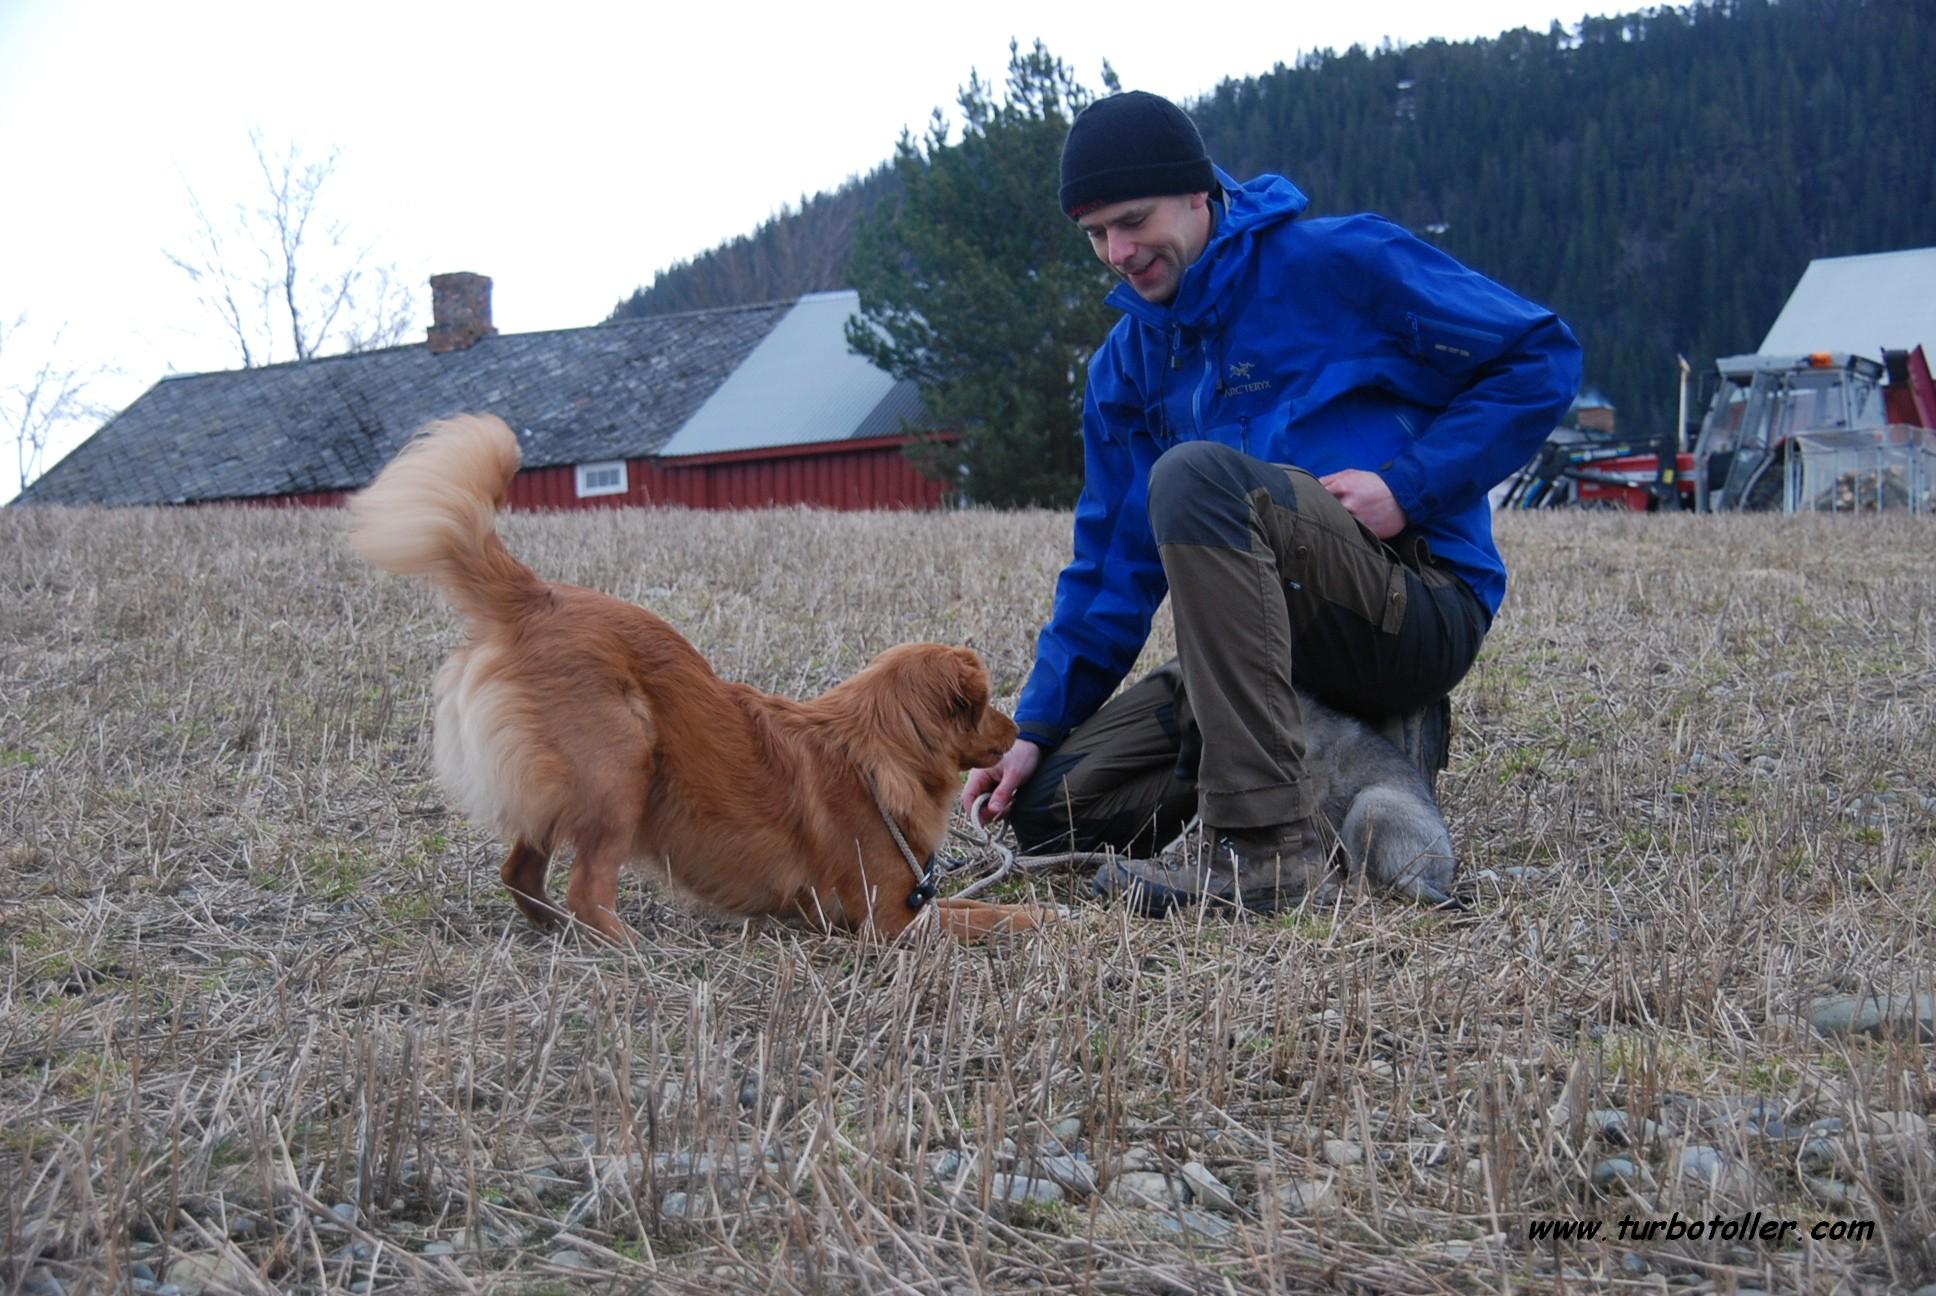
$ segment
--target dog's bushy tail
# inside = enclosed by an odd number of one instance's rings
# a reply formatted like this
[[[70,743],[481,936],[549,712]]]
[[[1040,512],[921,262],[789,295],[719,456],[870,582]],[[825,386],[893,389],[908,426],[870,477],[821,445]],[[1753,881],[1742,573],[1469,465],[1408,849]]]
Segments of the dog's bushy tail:
[[[422,429],[367,488],[349,501],[351,545],[375,566],[400,574],[428,577],[466,617],[485,621],[503,621],[543,585],[533,572],[509,553],[496,533],[494,519],[521,459],[514,433],[500,418],[486,415],[465,415],[434,422]]]

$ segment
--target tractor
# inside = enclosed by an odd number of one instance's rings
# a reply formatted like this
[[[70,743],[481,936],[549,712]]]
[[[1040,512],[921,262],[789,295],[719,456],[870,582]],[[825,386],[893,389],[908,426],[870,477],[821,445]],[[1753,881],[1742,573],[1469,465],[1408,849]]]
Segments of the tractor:
[[[1565,503],[1644,510],[1678,507],[1702,512],[1896,506],[1920,512],[1936,507],[1936,384],[1919,345],[1907,351],[1884,350],[1882,362],[1863,355],[1821,352],[1800,356],[1743,355],[1719,360],[1711,376],[1714,390],[1697,430],[1683,418],[1681,431],[1655,447],[1638,446],[1574,429],[1561,429],[1507,485],[1496,501],[1500,507],[1542,507]],[[1682,409],[1687,408],[1687,371],[1683,364]],[[1682,448],[1690,431],[1694,431],[1692,452]]]

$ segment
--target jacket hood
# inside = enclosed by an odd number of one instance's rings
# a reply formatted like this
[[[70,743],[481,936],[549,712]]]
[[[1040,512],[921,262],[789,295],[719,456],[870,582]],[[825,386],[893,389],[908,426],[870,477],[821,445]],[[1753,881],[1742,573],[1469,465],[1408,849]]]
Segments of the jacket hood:
[[[1213,168],[1223,192],[1217,224],[1203,253],[1186,269],[1175,297],[1167,304],[1146,303],[1127,283],[1118,283],[1105,300],[1131,316],[1160,328],[1174,324],[1197,327],[1215,323],[1216,303],[1223,297],[1225,287],[1241,270],[1244,250],[1257,232],[1300,216],[1309,205],[1309,198],[1287,178],[1272,174],[1260,175],[1241,185],[1220,168]]]
[[[1218,168],[1216,174],[1224,189],[1225,221],[1213,235],[1212,246],[1220,239],[1300,216],[1310,204],[1307,196],[1288,179],[1280,175],[1262,174],[1241,186]]]

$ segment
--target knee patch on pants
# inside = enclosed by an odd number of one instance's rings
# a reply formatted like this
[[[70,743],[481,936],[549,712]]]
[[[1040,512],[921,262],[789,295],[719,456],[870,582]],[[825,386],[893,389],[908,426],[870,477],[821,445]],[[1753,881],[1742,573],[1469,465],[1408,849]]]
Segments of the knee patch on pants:
[[[1152,534],[1158,545],[1190,544],[1242,549],[1250,548],[1252,499],[1260,490],[1281,507],[1296,510],[1296,498],[1284,471],[1217,442],[1187,441],[1173,447],[1158,458],[1150,471],[1148,508]]]

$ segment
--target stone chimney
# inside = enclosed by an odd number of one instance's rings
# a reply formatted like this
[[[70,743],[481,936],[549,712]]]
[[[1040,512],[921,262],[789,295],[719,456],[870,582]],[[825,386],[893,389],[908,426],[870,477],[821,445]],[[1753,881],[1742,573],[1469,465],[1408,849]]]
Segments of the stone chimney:
[[[499,332],[491,322],[491,279],[487,276],[466,272],[458,272],[431,276],[433,323],[427,331],[429,347],[433,354],[443,354],[466,349],[482,338],[494,336]]]

